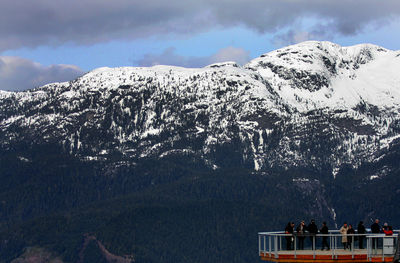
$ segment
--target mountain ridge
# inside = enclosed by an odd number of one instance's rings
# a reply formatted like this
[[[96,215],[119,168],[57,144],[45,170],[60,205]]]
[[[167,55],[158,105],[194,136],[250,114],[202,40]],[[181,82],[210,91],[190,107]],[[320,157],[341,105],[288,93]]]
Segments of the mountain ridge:
[[[212,239],[215,254],[222,249],[226,255],[232,255],[234,248],[242,249],[238,258],[245,262],[244,256],[252,255],[252,235],[257,231],[278,227],[290,220],[312,217],[318,220],[326,220],[332,225],[351,220],[367,220],[385,214],[387,221],[400,224],[398,210],[393,208],[400,199],[400,188],[398,184],[400,147],[400,57],[397,51],[390,51],[377,46],[365,45],[344,48],[329,42],[305,42],[267,53],[243,66],[230,62],[213,64],[199,69],[191,69],[169,66],[156,66],[149,68],[99,68],[69,82],[55,83],[24,92],[0,92],[0,179],[4,184],[0,187],[1,213],[0,228],[14,243],[0,242],[0,259],[3,252],[12,258],[24,247],[44,244],[61,253],[72,263],[77,256],[74,249],[80,246],[84,232],[94,234],[108,250],[116,255],[133,254],[144,261],[185,262],[185,258],[195,251],[173,233],[183,233],[188,237],[195,232],[204,252]],[[169,233],[159,243],[147,238],[142,228],[156,235],[153,222],[162,233]],[[198,262],[221,262],[219,257],[207,252],[198,255]],[[151,254],[151,243],[164,253],[161,258]],[[187,215],[199,225],[198,229],[182,219]],[[218,229],[218,238],[207,232],[209,227]],[[223,245],[225,236],[233,237],[229,247]],[[59,233],[43,237],[40,233],[50,230]],[[240,233],[240,238],[231,236],[235,227]],[[169,220],[169,215],[181,223],[176,225]],[[101,255],[92,246],[93,257]],[[123,234],[115,238],[115,231]],[[104,217],[110,227],[104,225]]]
[[[79,150],[82,144],[78,131],[72,133],[64,128],[50,123],[65,121],[65,112],[71,112],[70,118],[87,126],[95,119],[99,110],[98,106],[118,111],[116,120],[111,117],[107,120],[103,119],[107,124],[106,130],[112,130],[117,144],[126,148],[129,143],[160,135],[185,122],[185,118],[192,118],[192,126],[187,131],[199,138],[204,131],[212,133],[204,140],[205,148],[219,140],[229,142],[233,135],[225,131],[227,126],[232,124],[241,130],[240,140],[252,141],[255,135],[264,140],[274,129],[270,129],[277,121],[291,119],[293,124],[302,119],[308,122],[307,112],[321,111],[339,121],[351,120],[348,128],[357,138],[375,133],[384,137],[392,131],[390,124],[398,122],[399,117],[394,108],[400,108],[400,93],[396,90],[400,80],[396,73],[400,66],[400,58],[396,60],[392,58],[395,53],[374,45],[360,45],[344,48],[329,42],[306,42],[267,53],[241,67],[234,63],[219,63],[199,69],[188,69],[170,66],[156,66],[149,68],[102,68],[94,70],[69,83],[55,83],[24,93],[3,93],[3,105],[6,98],[14,97],[21,106],[14,103],[14,107],[23,107],[25,101],[31,100],[48,119],[33,116],[26,117],[22,115],[0,116],[3,128],[18,122],[26,126],[35,125],[35,118],[64,131],[63,135],[69,137],[70,151]],[[388,85],[382,77],[375,79],[376,85],[363,81],[359,82],[355,72],[366,72],[373,75],[367,67],[378,58],[382,57],[383,52],[398,64],[388,66],[393,69],[388,74],[389,82],[394,85]],[[254,168],[258,171],[263,164],[256,159],[265,159],[264,150],[257,154],[257,148],[262,148],[264,144],[258,140],[257,145],[251,143],[249,151],[254,157]],[[169,100],[188,114],[180,116],[175,109],[167,106]],[[350,55],[355,60],[350,60],[338,57],[329,57],[329,53]],[[389,122],[383,125],[376,121],[377,116]],[[100,156],[106,149],[98,149],[96,156]],[[340,76],[341,71],[351,72],[344,77]],[[144,156],[152,149],[147,149],[138,156]],[[8,104],[6,109],[2,108],[3,115],[10,109]],[[203,122],[198,119],[199,114],[205,116]],[[133,148],[119,151],[124,154]],[[166,156],[166,152],[160,152],[158,156]],[[76,113],[81,116],[79,121],[75,118]],[[382,140],[381,147],[386,146],[386,141]],[[117,99],[120,106],[113,106]],[[128,119],[133,119],[133,124],[128,123]],[[91,105],[98,98],[97,105]],[[248,129],[252,130],[252,134],[246,133]],[[308,62],[301,61],[307,56]],[[365,108],[364,113],[358,108]],[[305,64],[311,68],[304,69]],[[204,149],[203,154],[210,150]],[[378,91],[376,86],[382,86]],[[139,103],[141,108],[135,108]],[[140,100],[134,96],[141,96]]]

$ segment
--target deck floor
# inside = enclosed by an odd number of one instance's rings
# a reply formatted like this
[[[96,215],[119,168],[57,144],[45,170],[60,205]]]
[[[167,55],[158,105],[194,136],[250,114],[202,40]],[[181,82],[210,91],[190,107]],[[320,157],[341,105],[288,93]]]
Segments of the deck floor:
[[[348,249],[346,250],[342,249],[328,250],[322,250],[318,249],[314,251],[316,255],[332,255],[333,253],[336,255],[352,255],[353,253],[359,255],[366,255],[367,253],[367,249],[354,249],[354,252]],[[296,254],[299,255],[313,255],[313,250],[296,250]],[[278,254],[287,255],[289,255],[294,254],[294,250],[282,250],[284,251],[279,251]],[[382,254],[382,249],[376,249],[378,250],[374,250],[374,254],[381,256]]]
[[[336,249],[334,250],[315,250],[315,258],[313,250],[286,250],[278,252],[278,257],[276,258],[273,251],[270,256],[267,252],[265,255],[262,251],[260,254],[261,259],[265,261],[278,262],[344,262],[369,262],[367,259],[367,249],[354,249],[354,251],[341,249]],[[371,256],[371,262],[393,262],[393,255],[382,255],[382,249],[376,249]]]

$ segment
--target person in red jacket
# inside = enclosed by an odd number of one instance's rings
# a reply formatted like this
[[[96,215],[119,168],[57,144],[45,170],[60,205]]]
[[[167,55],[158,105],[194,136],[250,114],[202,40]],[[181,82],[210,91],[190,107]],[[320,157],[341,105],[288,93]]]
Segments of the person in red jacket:
[[[387,225],[385,222],[386,226],[384,226],[383,231],[384,232],[386,236],[391,236],[393,235],[393,231],[392,226],[387,226]]]

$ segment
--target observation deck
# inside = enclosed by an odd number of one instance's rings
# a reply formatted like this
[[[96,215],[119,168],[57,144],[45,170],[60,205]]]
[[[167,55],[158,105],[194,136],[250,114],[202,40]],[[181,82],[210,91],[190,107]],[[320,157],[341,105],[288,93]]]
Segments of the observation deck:
[[[348,234],[347,237],[352,239],[351,246],[345,250],[342,244],[342,236],[337,229],[329,232],[329,234],[304,235],[304,248],[299,250],[299,237],[296,235],[286,234],[282,231],[278,232],[262,232],[258,233],[259,243],[259,255],[262,261],[277,262],[330,262],[334,262],[338,263],[343,262],[355,262],[359,263],[376,262],[400,262],[399,255],[399,234],[400,230],[394,230],[393,236],[387,236],[383,234]],[[321,250],[322,240],[325,237],[329,246],[329,250]],[[359,248],[360,239],[363,239],[363,249]]]

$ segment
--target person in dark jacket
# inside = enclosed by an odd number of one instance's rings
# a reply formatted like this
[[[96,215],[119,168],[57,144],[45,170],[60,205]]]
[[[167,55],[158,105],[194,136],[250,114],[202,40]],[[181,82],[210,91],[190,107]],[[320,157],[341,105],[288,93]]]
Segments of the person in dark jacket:
[[[316,235],[318,233],[318,229],[317,225],[316,225],[314,220],[311,220],[311,222],[308,226],[307,229],[310,235],[311,245],[312,243],[312,247],[313,251],[315,249]]]
[[[330,249],[328,242],[328,236],[323,236],[322,239],[322,249],[320,250],[324,250],[325,246],[327,250],[331,250]],[[326,222],[323,222],[321,229],[320,228],[320,233],[324,235],[328,235],[329,234],[329,230],[327,226]]]
[[[376,219],[374,223],[371,226],[371,231],[373,234],[377,234],[381,233],[381,228],[379,224],[379,219]],[[378,239],[376,238],[372,238],[372,248],[375,249],[378,247]]]
[[[304,244],[305,234],[307,230],[304,221],[300,221],[302,222],[297,226],[296,231],[297,236],[298,240],[298,249],[303,250],[304,248]]]
[[[294,223],[292,222],[290,222],[286,225],[285,230],[285,234],[290,234],[290,236],[285,236],[286,240],[286,246],[287,250],[292,250],[293,248],[293,243],[294,239],[293,235],[294,229]]]
[[[359,242],[358,241],[359,247],[359,249],[364,249],[363,245],[365,237],[366,231],[366,229],[363,223],[363,221],[360,221],[357,228],[357,234],[359,234],[358,238]]]
[[[347,236],[347,243],[348,241],[347,245],[349,249],[353,249],[352,242],[354,241],[354,237],[355,231],[351,224],[348,225]]]

